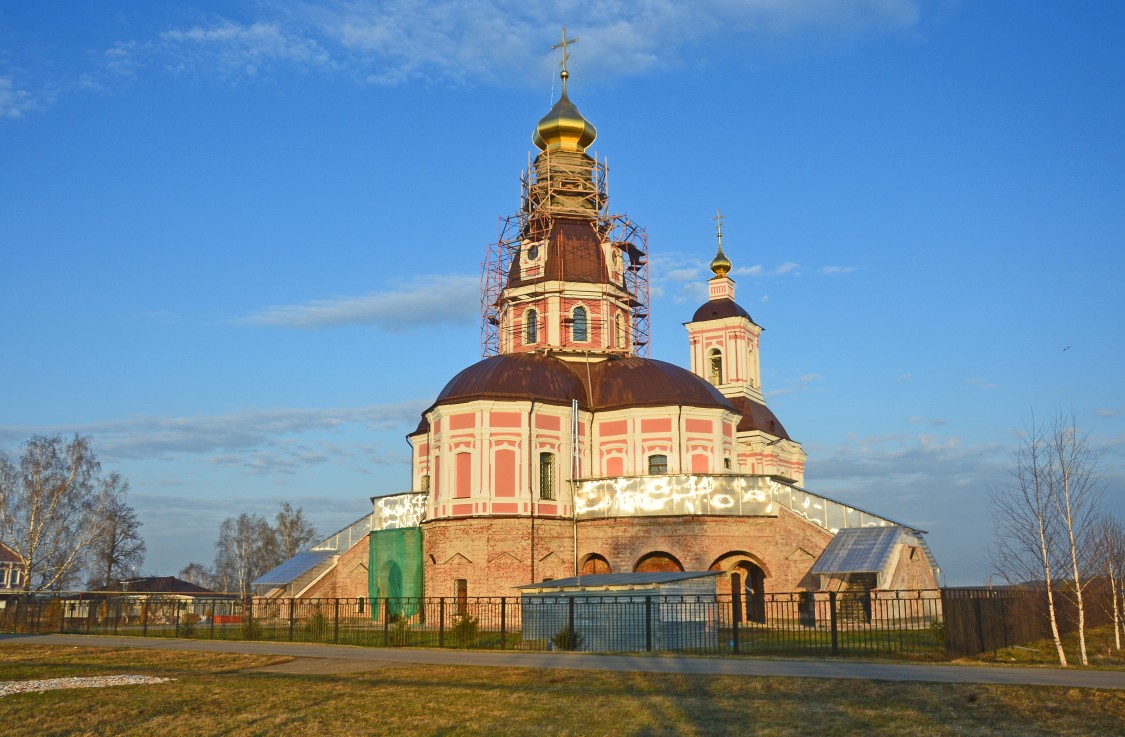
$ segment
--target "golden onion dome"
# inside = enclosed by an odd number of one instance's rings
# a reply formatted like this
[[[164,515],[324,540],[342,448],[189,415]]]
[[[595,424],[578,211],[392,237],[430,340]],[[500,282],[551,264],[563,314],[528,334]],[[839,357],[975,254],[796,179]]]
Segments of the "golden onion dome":
[[[732,263],[725,255],[720,244],[716,255],[712,260],[710,264],[711,269],[717,278],[725,277],[730,271],[732,267]]]
[[[538,122],[532,138],[534,144],[539,150],[583,152],[593,143],[597,134],[595,127],[581,115],[577,108],[568,98],[566,84],[569,74],[565,69],[561,72],[562,90],[560,98],[547,114]]]

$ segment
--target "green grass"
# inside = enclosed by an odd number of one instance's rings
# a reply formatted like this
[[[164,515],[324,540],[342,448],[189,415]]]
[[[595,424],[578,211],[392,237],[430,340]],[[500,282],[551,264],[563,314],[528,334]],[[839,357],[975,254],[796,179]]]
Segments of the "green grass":
[[[0,735],[165,735],[191,737],[211,735],[405,735],[576,736],[751,735],[773,737],[790,735],[932,737],[959,735],[1119,735],[1125,720],[1125,692],[1037,687],[894,683],[840,680],[762,678],[440,666],[397,666],[348,675],[315,676],[240,672],[246,668],[287,660],[279,657],[163,651],[0,644],[0,680],[125,673],[173,677],[175,682],[157,685],[51,691],[0,697]]]

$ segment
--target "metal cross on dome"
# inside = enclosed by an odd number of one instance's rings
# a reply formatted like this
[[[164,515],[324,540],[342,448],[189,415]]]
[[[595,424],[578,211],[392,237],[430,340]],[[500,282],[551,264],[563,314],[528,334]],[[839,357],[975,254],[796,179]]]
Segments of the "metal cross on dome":
[[[566,66],[569,56],[567,52],[567,46],[578,42],[580,40],[576,37],[567,40],[565,24],[562,28],[562,38],[561,43],[552,46],[551,50],[561,49],[562,53],[562,56],[560,64],[563,72],[567,71]]]
[[[722,215],[720,210],[716,210],[717,214],[711,219],[717,222],[716,228],[717,230],[718,245],[721,251],[722,245],[722,223],[726,216]]]

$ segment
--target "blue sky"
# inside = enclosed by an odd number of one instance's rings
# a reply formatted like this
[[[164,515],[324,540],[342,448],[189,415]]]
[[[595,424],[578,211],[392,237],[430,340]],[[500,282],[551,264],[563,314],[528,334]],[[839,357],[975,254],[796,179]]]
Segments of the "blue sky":
[[[303,507],[326,535],[366,512],[369,496],[404,491],[409,481],[406,433],[451,376],[479,358],[479,266],[503,216],[515,211],[532,128],[557,95],[557,58],[550,50],[563,23],[581,41],[571,50],[571,96],[601,134],[594,147],[610,165],[610,205],[648,228],[653,276],[653,357],[687,364],[684,323],[703,299],[717,207],[727,216],[724,243],[735,268],[739,300],[763,327],[763,381],[769,404],[808,453],[807,488],[925,529],[950,584],[983,583],[989,529],[987,488],[1005,483],[1017,429],[1033,412],[1077,411],[1100,451],[1111,506],[1125,502],[1125,303],[1120,285],[1125,270],[1125,6],[1117,2],[1043,3],[876,0],[638,2],[258,2],[0,4],[0,322],[5,348],[0,367],[0,446],[13,450],[32,433],[90,433],[105,467],[126,475],[150,551],[143,571],[171,575],[191,560],[210,562],[220,520],[244,510],[272,515],[283,499]]]

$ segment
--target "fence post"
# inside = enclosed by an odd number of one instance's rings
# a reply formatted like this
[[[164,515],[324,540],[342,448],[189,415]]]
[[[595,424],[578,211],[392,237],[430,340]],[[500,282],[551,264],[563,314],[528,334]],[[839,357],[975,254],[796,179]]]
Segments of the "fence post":
[[[294,619],[295,599],[290,597],[289,602],[288,632],[288,641],[292,642],[294,638]]]
[[[60,616],[59,629],[59,633],[62,634],[66,631],[65,630],[66,606],[65,602],[59,601],[59,610]]]
[[[182,602],[176,600],[174,604],[174,635],[177,639],[180,635],[180,607]]]
[[[568,598],[568,627],[566,640],[567,650],[572,650],[576,649],[576,635],[574,627],[575,596],[572,596]]]
[[[500,597],[500,642],[502,650],[506,649],[506,597]]]
[[[339,617],[340,601],[338,597],[334,601],[334,631],[333,642],[338,644],[339,640]]]
[[[215,624],[215,618],[217,611],[217,601],[212,599],[210,610],[211,613],[209,625],[210,635],[210,639],[214,640]]]
[[[147,636],[148,617],[151,606],[151,597],[146,597],[142,605],[142,636]]]
[[[650,653],[653,649],[652,624],[652,595],[646,595],[645,600],[645,639],[646,651]]]
[[[732,639],[731,641],[733,653],[739,654],[741,650],[740,639],[741,603],[741,598],[736,588],[732,593],[731,611],[732,615]]]
[[[838,639],[837,591],[829,591],[830,618],[831,644],[831,654],[835,656],[839,654]]]
[[[249,640],[253,640],[254,629],[253,628],[253,612],[252,599],[248,597],[244,597],[243,602],[244,609],[243,610],[246,628],[246,635],[245,639]]]
[[[445,631],[444,627],[445,623],[445,597],[441,597],[439,600],[439,638],[438,647],[444,647]]]
[[[390,598],[388,597],[383,599],[383,646],[386,647],[389,645],[389,631],[390,609]]]

